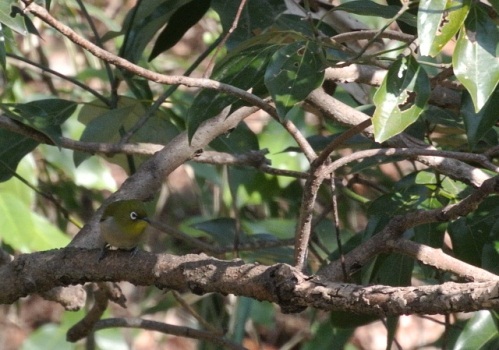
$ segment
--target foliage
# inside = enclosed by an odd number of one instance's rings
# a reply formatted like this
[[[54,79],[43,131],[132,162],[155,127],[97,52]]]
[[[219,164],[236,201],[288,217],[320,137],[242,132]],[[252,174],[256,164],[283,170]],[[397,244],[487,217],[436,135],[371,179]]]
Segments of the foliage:
[[[330,163],[357,151],[412,147],[396,143],[402,137],[409,137],[436,151],[452,151],[468,158],[449,153],[434,154],[446,158],[456,157],[484,176],[497,174],[497,111],[499,100],[499,35],[497,2],[422,0],[418,2],[347,1],[336,7],[322,1],[286,2],[280,0],[212,1],[154,0],[120,3],[114,19],[104,1],[61,0],[45,3],[51,15],[94,43],[146,69],[171,75],[201,77],[211,70],[210,79],[247,91],[276,107],[274,117],[260,112],[211,142],[206,150],[242,155],[265,150],[269,165],[186,162],[181,169],[191,176],[172,177],[169,190],[153,198],[157,217],[188,235],[225,252],[221,258],[230,259],[236,249],[245,262],[293,264],[293,246],[288,242],[295,237],[308,188],[303,180],[314,170],[311,152],[331,151]],[[149,156],[144,153],[99,152],[87,147],[92,144],[153,144],[163,146],[186,131],[191,141],[205,121],[222,113],[230,113],[250,104],[237,91],[218,88],[192,89],[164,86],[97,58],[20,9],[16,0],[0,3],[0,68],[2,75],[0,134],[0,240],[2,250],[15,254],[64,247],[79,228],[128,175],[132,175]],[[383,230],[394,215],[439,209],[462,200],[478,185],[471,171],[463,175],[421,159],[413,147],[414,154],[376,154],[358,158],[334,169],[336,189],[323,185],[317,193],[306,271],[313,274]],[[279,316],[276,306],[241,297],[235,299],[216,295],[186,297],[189,304],[213,329],[228,330],[225,337],[237,344],[250,341],[250,334],[258,337],[258,341],[278,346],[327,349],[345,347],[355,330],[376,320],[368,316],[339,313],[331,315],[308,309],[298,321],[304,329],[297,332]],[[450,221],[423,223],[405,231],[403,237],[423,245],[443,249],[461,261],[498,274],[499,236],[497,195],[484,199],[471,214]],[[456,280],[451,273],[433,269],[410,256],[394,252],[383,252],[349,276],[355,283],[406,286],[417,280],[424,285]],[[460,349],[498,347],[498,313],[482,310],[467,320],[450,319],[434,344]],[[135,292],[133,313],[155,315],[179,309],[178,300],[151,287]],[[152,250],[180,254],[193,250],[187,243],[169,236],[154,235],[149,242]],[[343,120],[310,97],[320,87],[349,109]],[[371,76],[330,77],[332,69],[340,70],[353,64],[384,73],[380,81]],[[372,131],[358,132],[335,145],[336,139],[360,122],[351,116],[356,113],[372,117]],[[57,344],[62,344],[60,328],[43,326],[34,332],[23,347],[34,350],[38,338],[57,333]],[[385,319],[387,339],[399,338],[397,318]],[[108,339],[98,346],[113,348],[124,340]],[[60,68],[56,56],[62,55],[69,66]],[[20,135],[9,123],[31,131]],[[339,19],[348,20],[355,25],[339,26]],[[216,348],[209,343],[199,342],[199,348]],[[190,314],[189,321],[199,327],[198,321]],[[68,328],[68,315],[60,325]],[[340,229],[338,244],[335,221]]]

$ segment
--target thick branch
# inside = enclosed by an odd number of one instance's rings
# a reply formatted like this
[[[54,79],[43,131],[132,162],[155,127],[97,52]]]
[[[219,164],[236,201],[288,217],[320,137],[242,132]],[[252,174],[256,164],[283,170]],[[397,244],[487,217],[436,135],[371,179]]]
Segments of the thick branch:
[[[181,133],[167,144],[164,148],[142,164],[135,174],[129,177],[122,186],[108,201],[128,198],[147,199],[153,196],[161,185],[166,176],[179,166],[196,155],[214,139],[218,136],[237,126],[239,122],[257,110],[257,107],[243,107],[227,117],[225,113],[210,119],[201,124],[190,143],[186,132]],[[71,243],[72,246],[79,247],[95,248],[103,246],[99,236],[98,226],[97,224],[101,214],[99,211],[86,226],[82,229]]]
[[[497,280],[481,283],[460,284],[448,283],[437,286],[411,287],[363,286],[335,283],[324,283],[304,275],[289,265],[281,264],[266,266],[255,264],[245,264],[242,260],[224,261],[202,255],[175,256],[166,254],[152,254],[140,250],[133,258],[129,252],[115,251],[109,253],[104,260],[99,262],[100,251],[74,248],[56,250],[17,256],[14,261],[0,268],[0,303],[10,304],[24,296],[45,291],[57,286],[65,286],[95,281],[127,281],[136,285],[154,285],[161,289],[188,290],[196,294],[210,293],[231,294],[278,303],[284,312],[299,312],[309,306],[325,310],[341,310],[382,316],[418,313],[429,313],[467,312],[482,309],[499,308],[499,289]]]

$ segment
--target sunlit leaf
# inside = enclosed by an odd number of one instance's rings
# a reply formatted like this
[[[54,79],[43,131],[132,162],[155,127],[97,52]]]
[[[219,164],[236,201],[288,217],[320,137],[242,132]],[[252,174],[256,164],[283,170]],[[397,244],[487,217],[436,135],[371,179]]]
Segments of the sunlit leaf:
[[[490,349],[499,347],[499,329],[498,331],[499,320],[493,311],[481,310],[474,314],[472,318],[468,320],[464,329],[459,336],[453,349],[458,350],[479,349],[490,348],[486,346],[491,346]]]
[[[395,17],[400,10],[400,6],[388,6],[379,4],[373,1],[358,0],[354,1],[345,2],[333,8],[336,12],[338,10],[365,16],[373,16],[385,18],[389,19]],[[404,12],[398,19],[412,26],[416,26],[416,17],[408,12]]]
[[[428,77],[425,71],[412,56],[399,58],[390,68],[381,86],[376,93],[373,98],[376,108],[372,120],[374,128],[375,138],[376,142],[383,142],[392,137],[402,132],[410,125],[415,122],[425,107],[430,94],[430,85]]]
[[[0,23],[1,23],[22,35],[26,35],[27,31],[24,20],[22,15],[18,14],[15,17],[11,16],[13,10],[12,7],[15,3],[14,1],[8,1],[4,0],[0,2]]]
[[[0,211],[2,214],[0,217],[0,227],[2,227],[0,238],[7,244],[18,251],[25,253],[33,251],[45,250],[62,247],[69,243],[69,238],[53,225],[44,217],[36,213],[19,198],[10,193],[3,193],[0,197]]]
[[[454,72],[457,78],[465,87],[471,96],[476,112],[482,109],[494,91],[499,82],[499,59],[498,55],[499,45],[499,30],[494,22],[480,6],[473,6],[466,20],[464,27],[460,32],[453,56],[453,66]]]
[[[448,41],[458,32],[464,22],[469,10],[471,0],[420,0],[419,5],[417,22],[418,30],[418,35],[420,42],[420,47],[421,55],[427,56],[429,55],[433,57],[437,55]]]

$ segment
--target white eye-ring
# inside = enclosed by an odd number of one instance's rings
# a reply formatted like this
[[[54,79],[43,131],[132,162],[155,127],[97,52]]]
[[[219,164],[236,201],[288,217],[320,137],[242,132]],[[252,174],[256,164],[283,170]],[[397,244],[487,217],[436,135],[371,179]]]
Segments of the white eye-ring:
[[[130,212],[130,218],[133,220],[137,220],[138,216],[138,215],[135,211],[131,211],[133,212]]]

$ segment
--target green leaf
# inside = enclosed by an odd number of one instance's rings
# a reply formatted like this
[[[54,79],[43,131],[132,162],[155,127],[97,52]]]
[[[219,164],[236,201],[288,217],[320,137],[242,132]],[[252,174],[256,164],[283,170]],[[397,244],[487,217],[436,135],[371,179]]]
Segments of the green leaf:
[[[376,262],[371,276],[370,283],[394,286],[409,286],[411,282],[412,271],[414,266],[414,261],[412,258],[398,254],[391,254],[387,255],[381,255],[376,258]]]
[[[375,138],[376,142],[383,142],[392,137],[402,132],[410,125],[415,122],[423,110],[431,92],[429,79],[425,71],[412,56],[399,58],[390,68],[381,86],[375,94],[373,99],[376,107],[372,120],[374,128]]]
[[[39,143],[30,138],[25,137],[16,133],[11,132],[4,129],[0,129],[0,183],[9,180],[12,176],[22,158],[36,148]]]
[[[236,223],[234,219],[228,218],[218,218],[211,220],[194,224],[191,226],[197,229],[203,231],[213,237],[218,244],[222,246],[231,246],[234,242],[234,238],[236,234]]]
[[[496,12],[499,13],[499,0],[491,0],[489,1],[490,3],[493,7]]]
[[[499,89],[497,89],[491,96],[486,104],[479,112],[475,112],[475,108],[471,97],[468,92],[463,93],[461,111],[465,126],[469,145],[471,150],[475,148],[479,142],[490,131],[497,121],[498,117],[497,112],[499,109]]]
[[[353,329],[373,322],[379,320],[379,317],[371,315],[360,315],[356,313],[344,311],[335,311],[330,313],[330,322],[333,327],[343,329]]]
[[[224,135],[218,137],[210,143],[210,147],[218,151],[222,152],[226,152],[234,154],[239,154],[247,152],[253,150],[258,150],[259,148],[258,140],[254,132],[249,129],[247,125],[242,121],[235,129]]]
[[[284,118],[289,111],[299,102],[306,98],[310,92],[322,84],[324,77],[323,64],[321,58],[321,49],[319,45],[312,41],[298,41],[280,49],[273,55],[265,73],[265,83],[276,105],[277,111],[280,117]]]
[[[230,324],[234,326],[229,331],[229,339],[238,344],[242,344],[245,334],[245,326],[249,318],[254,304],[256,304],[256,300],[250,298],[244,297],[238,297],[236,304],[235,309],[231,316],[232,319]]]
[[[174,46],[190,28],[200,20],[206,13],[210,7],[211,0],[194,0],[178,8],[172,15],[166,27],[161,32],[157,38],[151,53],[148,60],[151,61],[160,54]]]
[[[499,321],[497,317],[492,311],[482,310],[475,313],[473,317],[467,322],[465,327],[458,338],[453,349],[456,350],[497,348],[499,345]]]
[[[420,0],[417,20],[418,34],[420,42],[420,49],[421,55],[435,57],[449,40],[452,39],[462,26],[469,11],[471,0]]]
[[[36,195],[35,191],[30,188],[19,179],[15,177],[7,181],[0,183],[0,194],[10,193],[21,200],[25,205],[30,206],[34,204]],[[34,158],[32,155],[28,155],[21,160],[16,171],[22,178],[32,185],[37,186],[38,182],[37,171]]]
[[[366,16],[373,16],[385,18],[390,19],[395,17],[399,11],[401,7],[399,6],[388,6],[379,4],[373,1],[357,0],[359,1],[351,1],[343,3],[333,9],[335,11],[343,11],[359,15]],[[417,23],[415,16],[405,11],[398,19],[410,25],[415,27]]]
[[[344,329],[333,327],[328,322],[324,322],[318,326],[317,324],[312,327],[311,332],[310,340],[304,343],[300,348],[302,350],[319,350],[342,349],[349,349],[348,344],[354,331],[354,328],[348,328]],[[360,320],[365,319],[365,316],[354,314],[350,314],[352,319]],[[331,317],[335,316],[337,312],[331,312]],[[339,313],[339,317],[340,319],[343,313]]]
[[[147,45],[161,28],[166,24],[174,12],[180,7],[186,4],[189,0],[149,0],[147,1],[141,1],[134,7],[128,13],[123,26],[122,33],[127,34],[122,48],[120,52],[121,56],[134,63],[138,62],[142,56],[143,52]]]
[[[0,227],[2,227],[0,238],[7,244],[16,250],[25,253],[33,251],[45,250],[62,247],[69,243],[69,238],[62,233],[59,229],[54,226],[44,217],[36,213],[27,205],[21,201],[21,199],[10,193],[3,193],[0,197],[0,211],[2,214],[0,217]]]
[[[468,263],[478,266],[482,266],[483,252],[484,246],[488,244],[492,244],[495,239],[499,236],[499,197],[493,196],[485,199],[474,212],[463,218],[460,218],[450,223],[448,229],[452,242],[453,250],[455,257]]]
[[[0,23],[2,23],[6,26],[19,33],[19,34],[26,35],[27,31],[24,20],[22,15],[17,15],[14,17],[10,16],[13,11],[12,8],[15,3],[14,1],[8,1],[4,0],[0,2]],[[17,11],[16,13],[21,11]]]
[[[452,58],[454,72],[457,78],[465,87],[471,95],[476,112],[480,111],[492,94],[499,82],[499,60],[498,56],[499,44],[499,30],[494,22],[480,6],[473,6],[466,20],[464,27],[460,32]]]
[[[98,101],[83,105],[78,116],[79,121],[87,125],[80,139],[81,141],[90,142],[96,142],[115,143],[120,141],[120,130],[122,127],[126,133],[146,112],[146,108],[142,102],[134,98],[120,96],[116,109],[110,109]],[[178,130],[169,120],[171,111],[158,110],[155,114],[148,119],[141,129],[131,137],[130,142],[145,142],[161,144],[165,144],[178,134]],[[76,167],[91,155],[81,152],[74,152],[74,160]],[[124,155],[117,155],[107,160],[126,167],[126,161]]]
[[[240,44],[249,39],[255,36],[255,33],[261,33],[278,21],[282,13],[287,10],[285,3],[281,0],[252,0],[246,2],[244,6],[237,26],[228,39],[226,45],[229,50],[236,48]],[[235,16],[239,9],[240,3],[236,1],[218,0],[212,0],[211,4],[212,8],[216,11],[220,18],[224,33],[228,33],[233,24]]]
[[[283,41],[292,40],[296,36],[290,36],[289,33],[268,33],[260,36],[253,39],[249,40],[238,49],[227,56],[216,66],[211,78],[224,83],[238,87],[244,90],[261,86],[263,82],[264,73],[271,56],[277,49],[283,45]],[[236,97],[214,90],[208,90],[204,89],[196,97],[187,114],[187,127],[190,140],[197,129],[202,122],[217,115],[226,107],[234,103],[238,100]]]
[[[22,104],[0,104],[0,108],[6,113],[8,117],[14,119],[43,133],[52,140],[57,146],[62,135],[61,124],[69,118],[73,113],[78,105],[75,102],[61,99],[44,99]]]

